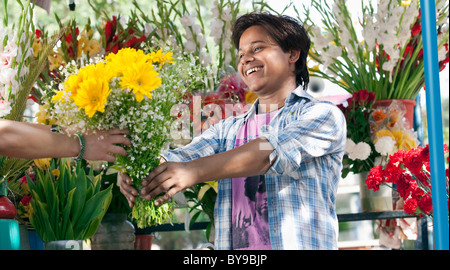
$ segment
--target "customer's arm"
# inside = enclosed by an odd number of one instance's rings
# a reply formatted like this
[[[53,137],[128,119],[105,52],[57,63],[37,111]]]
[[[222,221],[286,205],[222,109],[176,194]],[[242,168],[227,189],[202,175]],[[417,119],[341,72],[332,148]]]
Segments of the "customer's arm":
[[[65,157],[75,157],[79,155],[81,148],[79,139],[75,136],[69,136],[65,134],[53,133],[50,126],[26,123],[19,122],[0,119],[0,155],[19,158],[30,159],[52,157],[56,158]],[[126,155],[126,151],[116,144],[124,144],[129,145],[130,141],[125,137],[126,131],[116,129],[106,131],[98,131],[94,133],[84,135],[85,141],[85,150],[83,158],[90,160],[95,160],[116,161],[113,154]]]

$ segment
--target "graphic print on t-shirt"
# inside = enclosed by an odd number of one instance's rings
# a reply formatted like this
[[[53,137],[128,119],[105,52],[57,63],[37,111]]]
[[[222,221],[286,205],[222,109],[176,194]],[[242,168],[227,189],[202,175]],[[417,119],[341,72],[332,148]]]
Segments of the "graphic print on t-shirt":
[[[256,249],[260,250],[271,249],[269,235],[267,198],[266,193],[265,179],[264,175],[249,177],[233,178],[232,183],[232,243],[233,249]],[[258,137],[258,131],[264,125],[268,125],[271,119],[277,111],[265,114],[255,114],[247,120],[243,126],[239,130],[236,138],[235,147],[238,147]]]

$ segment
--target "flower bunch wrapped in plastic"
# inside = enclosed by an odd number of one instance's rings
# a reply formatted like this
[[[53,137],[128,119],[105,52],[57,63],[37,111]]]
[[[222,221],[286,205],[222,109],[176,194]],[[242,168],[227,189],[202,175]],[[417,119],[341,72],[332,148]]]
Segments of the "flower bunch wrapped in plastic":
[[[391,186],[395,184],[396,190],[404,202],[403,206],[405,213],[411,214],[432,215],[432,198],[430,178],[430,165],[429,148],[428,145],[425,147],[417,147],[410,150],[400,150],[390,155],[387,164],[383,166],[379,165],[371,169],[366,182],[368,188],[377,191],[382,184]],[[449,182],[449,170],[448,165],[449,159],[448,155],[449,151],[447,145],[444,145],[444,151],[446,155],[446,170],[447,198],[448,200]]]
[[[95,59],[89,64],[79,69],[75,66],[67,65],[66,72],[73,74],[68,76],[66,81],[60,84],[60,90],[48,102],[51,109],[49,115],[56,123],[66,127],[69,133],[73,130],[105,130],[117,127],[129,130],[132,146],[126,149],[129,154],[125,157],[118,156],[115,166],[118,170],[128,173],[133,181],[134,186],[139,190],[143,179],[159,164],[161,151],[168,145],[171,127],[174,117],[171,113],[172,107],[180,101],[187,91],[191,91],[191,83],[196,82],[188,73],[191,67],[189,59],[182,57],[174,59],[171,52],[164,53],[160,50],[147,52],[130,48],[120,49],[117,54],[112,53],[103,58]],[[154,200],[149,201],[138,198],[132,211],[133,217],[137,220],[137,224],[140,228],[170,221],[172,214],[173,203],[170,202],[157,207],[153,204]]]
[[[408,126],[409,124],[404,116],[406,112],[405,106],[400,102],[395,100],[387,107],[377,107],[372,113],[369,119],[369,121],[372,139],[374,143],[375,149],[378,152],[383,156],[387,156],[399,150],[410,150],[419,145],[416,132]],[[374,165],[379,165],[379,161]]]
[[[350,93],[365,89],[376,94],[376,99],[414,99],[424,85],[424,70],[420,7],[420,0],[414,0],[405,1],[399,0],[378,0],[376,6],[372,5],[373,1],[362,1],[362,17],[355,21],[348,7],[350,1],[336,0],[331,7],[327,1],[313,0],[310,5],[320,14],[324,28],[317,26],[317,19],[312,17],[311,9],[306,9],[307,23],[312,37],[311,62],[317,65],[311,69],[312,75],[324,78],[340,86]],[[438,35],[438,52],[440,69],[444,69],[449,60],[449,29],[448,24],[449,4],[448,0],[436,0],[436,28]]]

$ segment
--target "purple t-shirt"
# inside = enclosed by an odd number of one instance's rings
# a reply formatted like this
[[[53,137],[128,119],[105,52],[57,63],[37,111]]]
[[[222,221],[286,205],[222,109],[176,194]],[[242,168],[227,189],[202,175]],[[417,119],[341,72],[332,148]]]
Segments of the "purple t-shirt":
[[[268,215],[265,179],[264,175],[250,177],[232,178],[232,245],[233,249],[250,250],[271,250],[268,226]],[[273,116],[279,111],[275,111],[265,114],[255,114],[247,120],[244,124],[238,131],[235,143],[236,148],[258,137],[259,129],[264,125],[268,125]]]

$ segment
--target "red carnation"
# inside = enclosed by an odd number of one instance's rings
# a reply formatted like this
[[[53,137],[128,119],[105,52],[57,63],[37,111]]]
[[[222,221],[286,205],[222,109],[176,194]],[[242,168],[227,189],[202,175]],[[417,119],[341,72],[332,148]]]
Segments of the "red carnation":
[[[404,209],[405,213],[410,214],[414,214],[417,208],[417,201],[415,199],[409,198],[411,199],[407,199],[404,204]]]
[[[426,194],[421,198],[418,200],[417,204],[421,211],[426,214],[430,213],[432,210],[432,201],[431,197]]]
[[[380,184],[383,182],[383,171],[382,166],[377,166],[371,169],[367,178],[365,181],[368,189],[372,189],[374,191],[378,191],[379,189]]]

